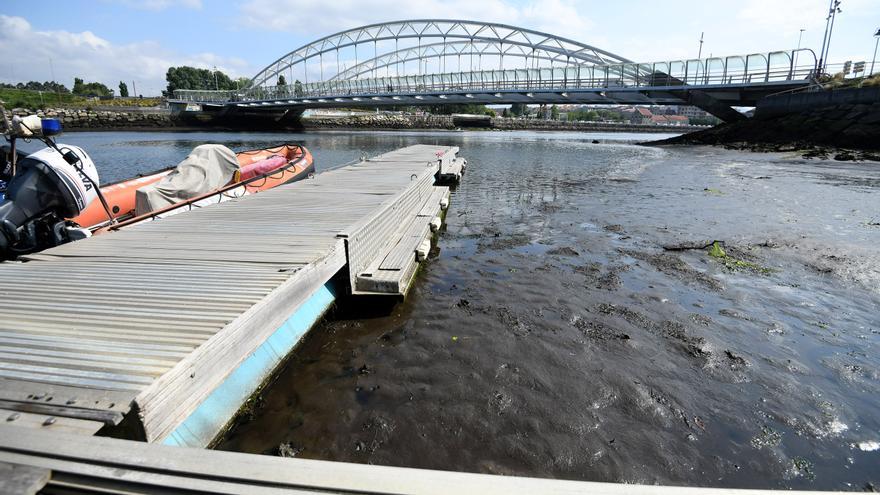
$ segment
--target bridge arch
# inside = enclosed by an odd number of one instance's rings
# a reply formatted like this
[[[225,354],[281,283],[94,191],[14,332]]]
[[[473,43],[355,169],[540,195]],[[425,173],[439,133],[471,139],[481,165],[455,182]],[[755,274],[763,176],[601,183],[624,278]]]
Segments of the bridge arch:
[[[420,70],[422,61],[436,59],[445,61],[446,57],[477,56],[481,62],[483,57],[500,59],[502,64],[505,56],[524,60],[526,64],[548,63],[562,66],[624,63],[630,60],[602,49],[573,40],[551,34],[504,24],[463,20],[422,19],[378,23],[338,32],[305,45],[284,55],[257,73],[251,80],[251,89],[274,85],[282,74],[292,79],[301,72],[307,83],[310,63],[318,62],[318,78],[322,80],[352,79],[379,69],[383,69],[413,61],[418,61]],[[342,64],[339,57],[340,50],[354,49],[354,62],[347,66]],[[358,61],[358,47],[372,48],[370,56]],[[401,49],[398,45],[402,39],[411,44]],[[378,44],[383,43],[383,51],[379,53]],[[324,63],[325,58],[330,58],[328,64]],[[386,47],[393,41],[394,47]]]

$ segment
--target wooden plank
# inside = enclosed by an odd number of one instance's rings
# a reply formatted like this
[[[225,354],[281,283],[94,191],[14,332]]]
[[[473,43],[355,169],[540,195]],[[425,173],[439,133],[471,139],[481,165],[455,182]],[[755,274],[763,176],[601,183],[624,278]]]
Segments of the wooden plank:
[[[48,482],[50,478],[50,469],[4,462],[0,462],[0,493],[9,494],[13,494],[30,495],[35,494],[43,488]]]
[[[425,208],[425,202],[438,194],[432,184],[440,161],[454,159],[457,147],[418,145],[384,154],[371,160],[324,173],[315,178],[153,222],[57,247],[29,257],[30,263],[0,263],[0,285],[18,288],[5,295],[11,304],[0,325],[0,399],[42,413],[50,408],[69,414],[92,414],[114,423],[136,403],[148,440],[162,440],[198,409],[299,306],[346,264],[360,268],[385,259],[402,234],[401,226]],[[96,397],[94,407],[62,409],[30,399],[46,390],[66,390],[64,397],[114,395],[115,403]],[[399,264],[409,276],[412,247],[393,252],[411,251]],[[25,397],[1,387],[14,383],[29,393]]]
[[[135,399],[138,404],[148,441],[160,440],[166,436],[195,409],[198,404],[246,357],[295,310],[300,303],[344,266],[345,260],[341,240],[335,249],[320,263],[312,265],[298,272],[268,296],[214,335],[197,349],[182,360],[171,370],[156,380]]]
[[[110,487],[118,493],[126,490],[144,492],[184,491],[242,494],[277,493],[353,493],[443,495],[450,493],[461,495],[530,495],[536,493],[562,495],[775,495],[775,491],[590,482],[494,475],[312,460],[176,447],[99,437],[88,437],[26,429],[0,424],[0,461],[52,470],[52,482],[69,483],[87,487]],[[804,491],[787,491],[792,495],[819,495],[830,492]]]
[[[0,408],[0,421],[4,421],[8,424],[20,427],[40,429],[53,432],[62,432],[88,436],[93,435],[104,426],[104,422],[96,420],[89,420],[73,418],[51,414],[42,414],[26,412]]]

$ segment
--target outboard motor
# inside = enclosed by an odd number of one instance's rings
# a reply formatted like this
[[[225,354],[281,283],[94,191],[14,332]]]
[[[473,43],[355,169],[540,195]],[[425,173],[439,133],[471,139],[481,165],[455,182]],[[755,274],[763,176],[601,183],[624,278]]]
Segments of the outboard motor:
[[[61,144],[55,149],[49,147],[36,152],[18,161],[18,171],[8,184],[5,199],[0,205],[0,260],[14,258],[19,255],[38,251],[90,235],[88,230],[68,226],[64,219],[78,216],[98,195],[98,175],[93,161],[80,147]]]

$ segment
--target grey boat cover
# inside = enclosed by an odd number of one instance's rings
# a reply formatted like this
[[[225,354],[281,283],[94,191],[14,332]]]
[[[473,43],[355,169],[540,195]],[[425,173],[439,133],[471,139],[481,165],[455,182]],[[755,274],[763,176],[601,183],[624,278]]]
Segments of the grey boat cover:
[[[140,215],[158,210],[217,189],[229,183],[239,168],[239,164],[234,152],[225,146],[217,144],[199,145],[170,173],[158,182],[142,187],[136,191],[135,215]]]

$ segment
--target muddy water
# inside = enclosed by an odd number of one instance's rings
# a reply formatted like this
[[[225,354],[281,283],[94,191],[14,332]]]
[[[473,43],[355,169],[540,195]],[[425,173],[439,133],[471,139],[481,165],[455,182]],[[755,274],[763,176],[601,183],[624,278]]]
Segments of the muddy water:
[[[860,490],[880,482],[880,267],[880,164],[805,160],[785,154],[754,154],[709,148],[647,148],[582,134],[470,133],[326,133],[298,135],[324,166],[416,142],[457,144],[470,164],[464,181],[454,192],[439,247],[403,304],[342,302],[341,309],[312,331],[275,382],[219,448],[230,450],[364,463],[586,480],[715,486]],[[713,257],[705,247],[717,239],[725,257]],[[214,140],[250,141],[243,135],[213,135]]]

